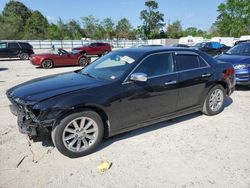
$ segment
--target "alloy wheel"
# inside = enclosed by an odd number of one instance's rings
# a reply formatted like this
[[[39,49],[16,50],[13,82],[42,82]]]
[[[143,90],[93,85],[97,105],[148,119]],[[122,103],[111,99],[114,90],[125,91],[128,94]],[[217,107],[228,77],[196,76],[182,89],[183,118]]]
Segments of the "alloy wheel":
[[[217,90],[214,90],[210,96],[209,101],[209,108],[214,112],[218,111],[221,107],[223,104],[224,97],[223,92],[219,89],[215,89]]]
[[[92,119],[88,117],[81,117],[73,120],[69,123],[66,126],[63,132],[63,133],[62,137],[64,146],[69,150],[73,152],[81,152],[87,150],[93,144],[94,144],[97,139],[98,135],[98,127],[95,121]]]

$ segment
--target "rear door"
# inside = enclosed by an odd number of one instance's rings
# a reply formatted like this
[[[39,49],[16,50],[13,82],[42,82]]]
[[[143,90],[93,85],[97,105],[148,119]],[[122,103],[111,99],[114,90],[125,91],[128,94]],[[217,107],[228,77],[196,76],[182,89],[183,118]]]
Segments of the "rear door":
[[[0,45],[0,58],[4,58],[8,57],[8,53],[7,44],[6,42],[1,42]]]
[[[135,124],[144,122],[152,120],[152,119],[161,117],[176,111],[176,107],[178,95],[178,73],[175,72],[175,68],[172,53],[165,52],[161,53],[153,54],[144,59],[140,65],[133,71],[130,73],[142,73],[147,74],[148,78],[146,82],[127,81],[123,83],[123,87],[122,106],[124,116],[123,120],[123,124],[124,128],[128,127]]]
[[[10,42],[8,43],[9,55],[11,57],[18,57],[18,56],[21,52],[21,48],[17,42]]]
[[[183,109],[197,106],[203,103],[203,100],[206,89],[206,86],[210,80],[213,74],[213,70],[209,64],[201,57],[197,54],[193,52],[188,52],[182,51],[184,52],[176,52],[175,54],[175,58],[177,66],[177,69],[179,73],[179,87],[180,85],[179,96],[178,104],[177,106],[178,110],[182,110]]]

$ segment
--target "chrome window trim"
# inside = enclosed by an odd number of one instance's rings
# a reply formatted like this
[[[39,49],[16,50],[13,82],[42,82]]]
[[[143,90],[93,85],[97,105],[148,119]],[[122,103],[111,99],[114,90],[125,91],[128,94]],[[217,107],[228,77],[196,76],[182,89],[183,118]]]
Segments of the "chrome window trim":
[[[184,51],[168,51],[166,52],[159,52],[150,54],[143,58],[138,64],[130,73],[124,80],[121,85],[130,83],[132,82],[128,80],[128,79],[131,74],[133,74],[134,70],[147,58],[153,55],[159,54],[170,53],[174,53],[176,55],[180,54],[181,55],[194,55],[200,57],[207,65],[208,66],[201,67],[190,69],[179,71],[175,71],[171,73],[163,74],[155,76],[148,77],[148,80],[152,78],[155,78],[169,75],[182,73],[183,72],[187,72],[195,70],[205,69],[206,68],[210,68],[211,66],[205,59],[198,54],[194,52]],[[175,66],[176,66],[177,61],[176,63],[175,61]],[[176,60],[174,59],[173,59],[174,61]],[[175,68],[177,67],[173,67]]]

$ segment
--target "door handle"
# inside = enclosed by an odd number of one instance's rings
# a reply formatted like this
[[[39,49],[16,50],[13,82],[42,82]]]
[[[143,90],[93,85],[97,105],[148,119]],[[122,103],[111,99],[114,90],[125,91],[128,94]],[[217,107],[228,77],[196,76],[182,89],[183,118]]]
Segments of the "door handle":
[[[210,73],[204,73],[206,74],[202,74],[202,76],[203,78],[208,77],[212,76],[211,75]]]
[[[169,85],[176,84],[178,82],[176,81],[169,81],[164,83],[166,84],[164,85]]]

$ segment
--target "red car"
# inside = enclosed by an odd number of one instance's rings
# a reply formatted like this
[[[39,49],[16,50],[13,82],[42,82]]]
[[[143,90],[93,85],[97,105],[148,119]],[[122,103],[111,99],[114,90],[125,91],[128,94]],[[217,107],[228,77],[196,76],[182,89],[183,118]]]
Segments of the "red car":
[[[40,66],[46,69],[58,66],[66,66],[75,65],[86,66],[91,63],[91,59],[85,55],[85,54],[80,51],[74,51],[70,52],[70,53],[63,49],[59,48],[59,49],[49,52],[51,53],[39,54],[35,54],[31,56],[30,61],[33,65]]]
[[[111,50],[112,52],[112,48],[110,44],[108,43],[103,43],[99,42],[97,43],[89,43],[81,47],[77,47],[72,49],[72,51],[77,50],[79,50],[88,55],[96,55],[101,56],[106,54],[110,52]]]

